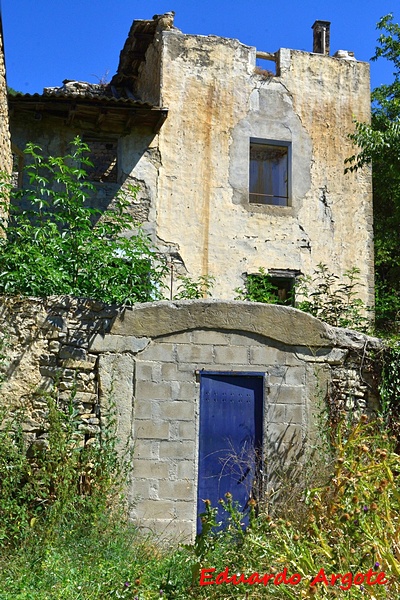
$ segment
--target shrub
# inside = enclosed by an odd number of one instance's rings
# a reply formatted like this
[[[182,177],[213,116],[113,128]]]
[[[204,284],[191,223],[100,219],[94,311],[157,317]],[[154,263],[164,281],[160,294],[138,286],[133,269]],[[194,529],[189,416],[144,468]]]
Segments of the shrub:
[[[127,210],[137,191],[131,186],[126,193],[119,193],[113,203],[113,208],[103,212],[88,205],[94,187],[86,178],[85,166],[91,165],[87,155],[89,148],[77,136],[71,145],[71,152],[63,157],[43,157],[40,147],[29,143],[24,153],[31,159],[25,170],[30,183],[27,189],[15,190],[4,178],[0,190],[4,208],[8,208],[8,197],[11,197],[8,222],[4,219],[1,225],[6,237],[0,239],[2,262],[0,272],[0,294],[13,295],[17,294],[44,297],[50,295],[65,294],[96,299],[104,302],[128,304],[158,299],[161,295],[165,267],[150,240]]]
[[[333,448],[332,462],[324,483],[307,489],[301,499],[305,510],[288,512],[284,498],[273,516],[262,510],[257,516],[255,503],[249,507],[249,527],[243,529],[243,517],[229,493],[220,502],[228,514],[228,526],[223,530],[217,530],[216,509],[206,501],[202,516],[203,530],[191,552],[196,585],[193,589],[192,597],[219,598],[332,598],[345,589],[347,598],[359,598],[362,590],[367,598],[396,600],[399,596],[400,554],[400,534],[398,522],[400,515],[400,496],[395,478],[400,468],[400,458],[394,450],[395,442],[387,433],[382,420],[378,419],[370,422],[363,416],[360,422],[351,426],[343,421],[338,429]],[[253,573],[276,575],[287,568],[287,578],[297,572],[301,578],[297,585],[251,584],[242,583],[198,586],[201,569],[215,568],[211,578],[229,567],[229,576],[242,573],[247,577]],[[386,585],[355,584],[348,576],[327,587],[323,581],[310,585],[322,568],[329,581],[332,574],[366,574],[371,568],[373,572],[385,572]]]

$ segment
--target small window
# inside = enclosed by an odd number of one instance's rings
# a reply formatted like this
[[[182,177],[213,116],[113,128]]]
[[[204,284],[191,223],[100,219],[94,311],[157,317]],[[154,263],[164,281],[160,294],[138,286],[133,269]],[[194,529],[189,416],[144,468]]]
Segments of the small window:
[[[249,199],[250,203],[280,206],[289,206],[289,182],[290,144],[283,142],[272,142],[264,143],[251,141],[250,146],[250,156]]]
[[[245,287],[242,296],[238,299],[245,299],[253,301],[277,304],[291,306],[295,306],[295,289],[296,277],[302,274],[299,270],[285,269],[271,269],[267,272],[264,268],[260,268],[257,273],[247,274]]]
[[[118,144],[116,139],[101,139],[85,136],[84,141],[90,147],[90,160],[93,164],[93,166],[84,166],[87,173],[88,179],[94,182],[113,183],[117,183],[117,150]]]

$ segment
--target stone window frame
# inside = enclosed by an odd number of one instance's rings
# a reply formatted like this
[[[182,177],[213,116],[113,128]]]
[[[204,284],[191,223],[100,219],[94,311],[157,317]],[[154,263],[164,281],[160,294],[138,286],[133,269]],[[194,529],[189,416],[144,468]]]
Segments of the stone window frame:
[[[258,138],[251,137],[249,141],[249,171],[248,194],[248,201],[250,206],[277,208],[287,208],[292,206],[292,141]],[[271,147],[275,146],[284,149],[286,158],[287,179],[286,182],[286,196],[279,196],[287,201],[283,203],[266,202],[257,202],[251,199],[251,194],[256,195],[256,193],[251,192],[251,151],[255,146],[266,147]],[[278,195],[274,195],[270,198],[278,197]]]

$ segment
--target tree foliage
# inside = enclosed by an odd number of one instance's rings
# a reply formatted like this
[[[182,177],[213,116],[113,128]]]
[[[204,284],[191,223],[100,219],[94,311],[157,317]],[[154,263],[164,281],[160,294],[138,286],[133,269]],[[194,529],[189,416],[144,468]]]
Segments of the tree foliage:
[[[351,138],[358,148],[356,153],[347,160],[347,171],[355,171],[372,163],[373,167],[375,260],[376,276],[376,318],[378,328],[392,330],[396,327],[400,316],[400,26],[393,22],[393,14],[388,14],[380,19],[376,27],[381,31],[373,60],[385,58],[392,63],[394,80],[391,84],[381,85],[372,92],[372,117],[371,124],[357,122],[355,131]]]
[[[8,221],[4,218],[1,224],[5,236],[0,239],[0,294],[11,295],[28,295],[42,297],[57,294],[68,294],[100,300],[104,302],[130,304],[160,298],[165,267],[151,241],[129,212],[129,206],[137,191],[131,187],[127,193],[120,193],[113,203],[112,209],[104,211],[90,207],[90,198],[95,187],[87,180],[85,167],[91,164],[88,158],[89,148],[77,137],[72,143],[70,152],[64,157],[43,157],[41,147],[29,143],[25,151],[28,162],[26,174],[30,184],[24,189],[16,191],[4,177],[0,187],[1,196],[5,207],[11,197]]]

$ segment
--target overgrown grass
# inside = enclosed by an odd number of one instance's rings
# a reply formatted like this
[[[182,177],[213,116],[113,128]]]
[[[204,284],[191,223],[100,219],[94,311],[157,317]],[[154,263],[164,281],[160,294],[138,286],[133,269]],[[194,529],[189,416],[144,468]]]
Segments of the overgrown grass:
[[[49,400],[50,429],[46,445],[27,459],[26,446],[15,421],[3,421],[0,444],[1,510],[3,543],[0,553],[0,600],[98,600],[110,598],[125,598],[133,600],[173,599],[316,598],[324,599],[336,597],[398,600],[400,596],[400,497],[396,479],[400,471],[400,458],[395,451],[396,440],[388,434],[383,420],[368,422],[365,417],[353,426],[341,425],[331,437],[331,453],[325,462],[326,471],[314,478],[315,484],[300,492],[297,506],[293,501],[293,492],[288,503],[283,488],[278,505],[250,506],[249,527],[243,528],[243,518],[230,495],[220,501],[229,515],[227,528],[217,529],[216,508],[205,502],[202,532],[194,545],[163,544],[152,536],[144,536],[127,520],[122,491],[126,473],[115,452],[112,435],[84,451],[76,443],[73,413],[61,409]],[[365,576],[370,569],[377,574],[384,572],[385,585],[369,585]],[[310,584],[318,573],[329,581],[332,574],[341,575],[334,585]],[[286,579],[297,572],[299,583],[277,583],[275,577],[286,569]],[[250,581],[225,581],[240,573]],[[269,582],[264,584],[263,575],[271,575]],[[218,573],[226,573],[213,585]],[[361,573],[355,585],[354,575]]]

